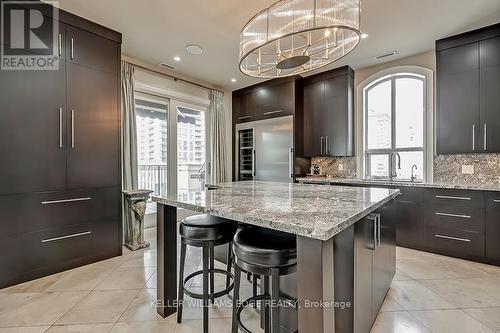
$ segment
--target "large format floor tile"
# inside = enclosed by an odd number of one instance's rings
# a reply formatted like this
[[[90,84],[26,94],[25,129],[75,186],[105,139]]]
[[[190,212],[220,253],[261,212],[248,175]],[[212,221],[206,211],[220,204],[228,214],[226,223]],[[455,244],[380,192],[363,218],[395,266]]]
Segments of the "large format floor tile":
[[[85,325],[71,325],[53,326],[45,333],[109,333],[112,328],[114,324],[87,324]]]
[[[457,279],[435,280],[426,280],[420,281],[421,283],[457,307],[463,308],[470,307],[483,307],[500,306],[500,278],[474,278],[470,279]]]
[[[0,333],[42,333],[46,332],[49,328],[51,326],[34,326],[32,327],[16,327],[4,328],[0,328]]]
[[[156,289],[143,289],[138,293],[122,315],[119,320],[121,322],[151,321],[160,320],[164,320],[157,313],[157,309],[155,304],[156,298]]]
[[[94,291],[87,296],[70,311],[63,316],[56,324],[79,324],[102,323],[115,323],[120,317],[140,290],[108,290],[106,291]]]
[[[63,315],[88,294],[88,292],[55,292],[51,293],[32,293],[0,294],[0,327],[19,326],[35,326],[52,325]]]
[[[446,300],[416,281],[394,281],[389,291],[388,295],[398,303],[403,309],[408,310],[442,309],[456,308]]]
[[[385,312],[379,314],[373,327],[371,333],[432,333],[425,326],[410,314],[407,312]]]
[[[146,283],[151,277],[155,271],[155,269],[150,267],[143,268],[118,268],[100,284],[97,286],[96,290],[112,290],[135,289],[141,289],[145,287]]]
[[[479,308],[463,309],[463,311],[486,326],[490,328],[496,332],[500,332],[500,307],[492,307],[490,308]]]
[[[176,325],[175,320],[166,320],[162,322],[155,321],[151,322],[121,322],[116,324],[111,331],[111,333],[173,333],[175,329]]]
[[[438,311],[434,310],[428,311],[415,311],[409,312],[433,332],[439,333],[442,332],[465,333],[494,333],[493,331],[462,311],[457,309],[455,310],[444,310]]]

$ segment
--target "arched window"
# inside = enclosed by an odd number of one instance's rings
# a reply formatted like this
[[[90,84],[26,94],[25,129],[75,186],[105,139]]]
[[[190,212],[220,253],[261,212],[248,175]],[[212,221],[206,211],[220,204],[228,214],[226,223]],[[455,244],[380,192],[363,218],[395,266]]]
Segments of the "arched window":
[[[398,72],[376,77],[367,83],[362,89],[364,138],[363,142],[364,178],[397,180],[402,181],[422,181],[426,178],[427,110],[428,103],[427,76],[422,74],[410,72]]]

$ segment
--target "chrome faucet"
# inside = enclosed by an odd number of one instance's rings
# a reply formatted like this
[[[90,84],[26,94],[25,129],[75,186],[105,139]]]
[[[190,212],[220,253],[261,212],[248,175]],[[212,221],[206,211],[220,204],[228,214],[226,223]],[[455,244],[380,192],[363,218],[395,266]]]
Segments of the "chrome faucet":
[[[411,172],[411,182],[413,182],[417,179],[417,175],[414,172],[414,170],[418,170],[417,165],[414,164],[412,167]]]
[[[401,158],[400,154],[396,152],[392,152],[389,157],[390,159],[390,178],[391,180],[397,177],[397,173],[393,163],[393,157],[396,156],[397,156],[397,167],[400,171],[401,167]]]

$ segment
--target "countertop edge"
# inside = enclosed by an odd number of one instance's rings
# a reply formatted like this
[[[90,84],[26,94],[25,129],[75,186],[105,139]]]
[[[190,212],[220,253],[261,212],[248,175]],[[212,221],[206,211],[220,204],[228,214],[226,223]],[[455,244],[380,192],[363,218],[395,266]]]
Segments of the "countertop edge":
[[[300,183],[304,182],[322,184],[350,184],[354,185],[358,184],[363,185],[372,185],[375,187],[379,186],[384,187],[384,186],[428,188],[440,189],[461,190],[500,192],[500,187],[482,186],[474,186],[455,184],[437,183],[397,182],[370,180],[366,180],[355,178],[315,178],[299,177],[295,179]]]

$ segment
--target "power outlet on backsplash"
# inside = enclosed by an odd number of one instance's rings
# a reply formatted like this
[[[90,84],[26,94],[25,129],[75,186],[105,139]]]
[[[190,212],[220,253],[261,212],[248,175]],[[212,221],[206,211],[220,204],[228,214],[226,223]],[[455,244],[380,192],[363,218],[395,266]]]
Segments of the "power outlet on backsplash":
[[[339,171],[343,171],[344,169],[344,165],[343,164],[339,164],[338,167]]]
[[[462,174],[464,174],[473,175],[474,173],[474,165],[462,165]]]

